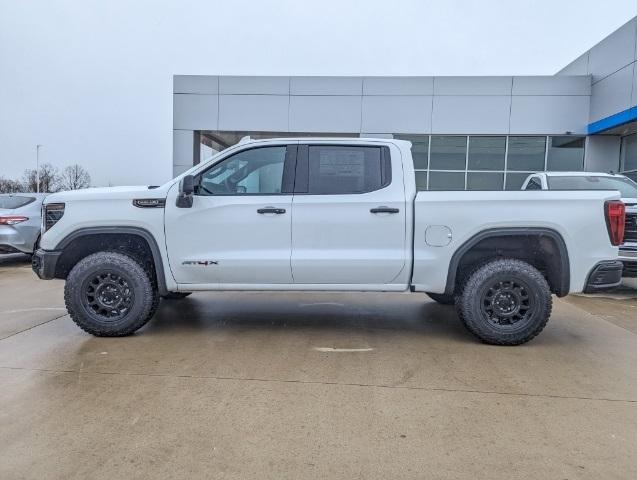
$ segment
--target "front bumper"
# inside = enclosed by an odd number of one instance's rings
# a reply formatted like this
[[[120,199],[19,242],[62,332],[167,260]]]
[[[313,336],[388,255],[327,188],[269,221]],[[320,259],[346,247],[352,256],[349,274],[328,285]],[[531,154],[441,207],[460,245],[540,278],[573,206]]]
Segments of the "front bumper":
[[[621,261],[605,261],[597,264],[589,274],[584,292],[587,293],[591,293],[614,288],[621,285],[624,265]]]
[[[39,278],[45,280],[49,280],[55,278],[56,269],[59,258],[62,252],[60,251],[47,251],[39,249],[33,254],[32,261],[32,268]]]

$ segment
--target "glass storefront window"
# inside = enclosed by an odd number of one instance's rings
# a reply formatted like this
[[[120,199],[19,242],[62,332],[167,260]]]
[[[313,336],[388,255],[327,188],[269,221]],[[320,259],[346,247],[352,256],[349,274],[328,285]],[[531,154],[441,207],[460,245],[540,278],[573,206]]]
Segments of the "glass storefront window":
[[[622,172],[637,172],[637,133],[632,135],[623,137],[621,144],[621,161],[620,163]]]
[[[467,142],[467,136],[431,136],[430,169],[435,170],[466,170],[466,164]]]
[[[468,172],[467,177],[467,190],[481,190],[486,191],[503,190],[504,186],[504,173],[498,173],[474,172]]]
[[[429,135],[394,135],[394,138],[412,142],[412,155],[414,167],[417,170],[428,170],[428,164]]]
[[[415,173],[416,183],[416,187],[417,191],[423,191],[427,190],[427,172],[425,171],[416,171]]]
[[[584,168],[584,151],[585,137],[561,136],[549,137],[549,144],[547,158],[547,171],[582,171]]]
[[[524,182],[528,176],[536,172],[525,172],[521,173],[506,173],[506,190],[510,191],[513,190],[521,190],[522,186]]]
[[[431,171],[429,181],[429,190],[465,190],[465,172],[443,172]]]
[[[504,170],[505,161],[506,137],[502,136],[497,137],[495,136],[491,137],[469,136],[468,167],[469,170],[493,170],[500,171]]]
[[[542,136],[533,137],[527,136],[511,136],[508,140],[508,150],[507,169],[511,171],[544,171],[546,147],[546,137]]]

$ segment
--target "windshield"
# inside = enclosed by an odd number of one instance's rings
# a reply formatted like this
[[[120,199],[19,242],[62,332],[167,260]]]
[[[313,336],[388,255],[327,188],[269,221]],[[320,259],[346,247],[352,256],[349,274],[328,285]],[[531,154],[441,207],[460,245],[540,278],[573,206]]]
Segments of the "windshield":
[[[556,176],[548,178],[549,190],[618,190],[623,198],[637,198],[637,183],[625,177],[579,176]]]
[[[34,197],[22,196],[0,196],[0,209],[15,209],[26,205],[34,201],[35,199]]]

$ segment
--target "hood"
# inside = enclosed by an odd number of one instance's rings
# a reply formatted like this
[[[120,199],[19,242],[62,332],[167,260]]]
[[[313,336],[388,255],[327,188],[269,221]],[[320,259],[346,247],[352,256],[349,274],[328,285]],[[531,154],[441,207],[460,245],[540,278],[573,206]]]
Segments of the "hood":
[[[147,186],[124,186],[112,187],[92,188],[54,193],[46,197],[44,204],[57,203],[63,203],[75,201],[94,200],[98,200],[144,198],[165,198],[169,185],[151,189]]]

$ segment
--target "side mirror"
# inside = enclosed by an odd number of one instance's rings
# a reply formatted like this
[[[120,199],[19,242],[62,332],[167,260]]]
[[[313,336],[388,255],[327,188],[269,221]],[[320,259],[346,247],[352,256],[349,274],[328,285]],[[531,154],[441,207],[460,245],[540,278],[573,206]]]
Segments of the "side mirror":
[[[191,208],[193,204],[194,182],[194,178],[192,175],[188,175],[182,178],[179,188],[179,193],[176,200],[176,206],[179,208]]]
[[[180,191],[183,194],[188,195],[192,195],[194,192],[194,178],[192,175],[188,175],[184,177],[183,178],[181,182]]]

